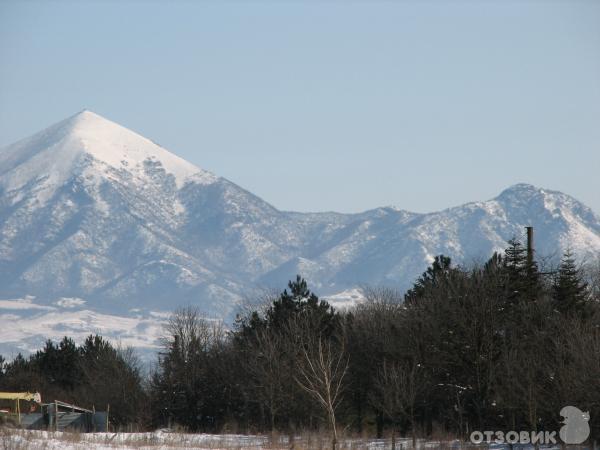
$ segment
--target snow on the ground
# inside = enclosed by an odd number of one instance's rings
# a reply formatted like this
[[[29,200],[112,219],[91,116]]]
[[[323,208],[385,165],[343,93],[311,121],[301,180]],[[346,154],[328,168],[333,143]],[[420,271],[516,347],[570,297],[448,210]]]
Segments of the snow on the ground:
[[[80,298],[61,297],[47,305],[34,302],[36,298],[32,296],[16,299],[0,299],[0,355],[11,358],[19,352],[26,354],[34,352],[42,348],[47,339],[58,341],[67,336],[81,344],[89,334],[98,334],[124,347],[130,346],[149,354],[155,352],[160,346],[160,338],[164,335],[163,325],[171,313],[164,311],[152,311],[145,313],[133,308],[128,316],[102,313],[86,307],[86,301]],[[347,309],[365,300],[364,295],[359,288],[343,291],[323,298],[337,309]]]
[[[363,291],[359,288],[353,288],[334,294],[322,297],[322,299],[328,302],[332,306],[337,309],[348,309],[360,303],[364,302],[365,298]]]
[[[102,313],[87,307],[84,299],[62,297],[48,304],[37,303],[34,295],[16,299],[0,299],[0,355],[10,358],[16,357],[17,353],[30,354],[42,348],[46,340],[58,341],[67,335],[77,343],[81,343],[91,334],[98,334],[118,345],[135,348],[143,359],[151,359],[160,346],[160,339],[164,334],[163,325],[171,313],[167,311],[157,311],[143,312],[133,308],[127,316]],[[347,309],[365,300],[360,289],[352,289],[324,297],[335,309]]]
[[[4,448],[19,448],[53,450],[105,450],[118,448],[122,450],[161,449],[195,449],[199,450],[210,449],[255,449],[260,448],[268,442],[265,437],[255,436],[233,435],[185,434],[159,431],[146,433],[81,433],[6,430],[4,433],[0,432],[0,443],[5,443]]]
[[[18,299],[12,299],[0,300],[0,310],[54,310],[55,308],[47,306],[35,304],[33,301],[36,298],[32,296],[28,296]]]
[[[50,306],[35,304],[33,296],[20,299],[0,300],[0,354],[13,358],[19,351],[26,354],[39,350],[47,339],[57,341],[66,336],[73,338],[77,343],[82,343],[89,334],[98,334],[124,347],[130,346],[145,351],[156,351],[159,347],[159,340],[163,333],[163,325],[166,315],[161,312],[153,312],[144,315],[138,314],[127,317],[102,313],[89,309],[79,309],[85,304],[84,300],[77,298],[60,298]]]
[[[62,432],[28,431],[0,429],[0,445],[7,449],[48,450],[107,450],[111,449],[132,450],[171,450],[176,449],[195,450],[234,449],[238,450],[267,448],[272,449],[289,449],[291,445],[289,436],[282,435],[273,438],[263,435],[219,434],[189,434],[170,432],[165,430],[143,433],[89,433],[85,434]],[[381,450],[391,448],[391,439],[339,438],[339,448],[350,449]],[[294,448],[301,449],[326,448],[330,447],[330,440],[325,432],[318,435],[304,435],[294,437]],[[458,440],[432,441],[418,440],[414,450],[461,449],[465,448],[465,443]],[[493,443],[488,445],[484,444],[477,445],[469,444],[468,448],[474,448],[500,450],[508,450],[510,445]],[[396,438],[396,449],[413,450],[411,438]],[[543,445],[538,448],[545,450],[560,450],[559,445]],[[531,444],[518,445],[519,450],[535,450]]]
[[[59,307],[68,308],[74,308],[78,306],[82,306],[86,302],[82,299],[77,297],[62,297],[54,303]]]
[[[84,433],[8,430],[0,430],[0,444],[4,443],[4,448],[59,450],[107,450],[117,448],[123,450],[193,449],[198,450],[231,449],[241,450],[248,449],[290,449],[290,436],[281,436],[273,439],[265,435],[217,434],[190,434],[170,432],[165,430],[143,433]],[[339,448],[354,449],[380,449],[389,448],[391,439],[375,439],[341,438]],[[327,448],[330,444],[329,437],[325,433],[318,435],[306,435],[294,437],[295,449]],[[440,447],[440,442],[419,442],[417,449],[431,449]],[[400,437],[396,443],[406,449],[410,446],[410,439]]]

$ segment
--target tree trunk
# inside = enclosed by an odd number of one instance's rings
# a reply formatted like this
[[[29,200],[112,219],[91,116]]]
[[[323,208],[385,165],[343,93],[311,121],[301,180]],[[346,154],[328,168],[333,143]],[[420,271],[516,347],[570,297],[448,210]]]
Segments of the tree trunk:
[[[361,395],[357,395],[358,398],[356,403],[357,407],[357,432],[362,435],[363,427],[363,423],[362,425],[363,420],[362,401]]]
[[[383,414],[379,411],[376,416],[377,435],[377,439],[381,439],[383,436]]]
[[[332,450],[336,450],[337,444],[337,435],[336,422],[335,413],[333,409],[331,408],[329,412],[330,416],[330,420],[332,428],[333,435],[332,440]]]
[[[411,413],[410,418],[410,422],[412,438],[412,443],[413,449],[416,449],[416,432],[415,427],[414,412],[414,408],[411,404],[410,413]]]

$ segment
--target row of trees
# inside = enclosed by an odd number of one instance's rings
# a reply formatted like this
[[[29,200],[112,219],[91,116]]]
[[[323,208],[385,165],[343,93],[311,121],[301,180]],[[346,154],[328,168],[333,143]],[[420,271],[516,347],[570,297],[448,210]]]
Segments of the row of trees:
[[[221,324],[204,319],[191,309],[180,310],[169,324],[170,335],[150,387],[154,426],[176,422],[192,429],[215,430],[235,422],[243,429],[292,431],[299,428],[329,426],[335,442],[337,426],[380,434],[386,429],[396,434],[427,435],[440,431],[466,437],[473,430],[558,430],[562,406],[571,405],[590,411],[594,436],[600,432],[600,299],[597,288],[586,283],[571,254],[566,254],[556,272],[543,274],[519,242],[513,241],[504,254],[496,254],[481,266],[468,269],[453,266],[449,258],[440,255],[404,296],[393,290],[382,288],[366,289],[367,301],[349,311],[339,312],[310,292],[305,281],[299,277],[280,295],[269,299],[265,306],[239,317],[232,331],[226,333]]]
[[[335,444],[339,428],[359,433],[428,436],[443,432],[466,438],[472,430],[559,430],[559,409],[569,404],[590,412],[593,438],[600,436],[600,291],[597,278],[588,284],[569,253],[554,273],[542,273],[519,242],[513,241],[503,254],[495,254],[483,265],[469,269],[453,266],[450,259],[440,255],[404,296],[388,288],[365,288],[366,301],[347,311],[337,311],[310,291],[305,280],[299,277],[280,294],[266,296],[262,305],[241,315],[229,330],[220,322],[206,319],[194,308],[179,309],[169,320],[157,364],[145,385],[131,356],[114,349],[99,337],[91,338],[79,349],[67,338],[57,346],[51,343],[27,361],[21,357],[4,366],[0,388],[38,389],[80,402],[117,405],[112,411],[122,410],[121,423],[136,422],[153,428],[178,425],[192,431],[292,431],[327,427]]]

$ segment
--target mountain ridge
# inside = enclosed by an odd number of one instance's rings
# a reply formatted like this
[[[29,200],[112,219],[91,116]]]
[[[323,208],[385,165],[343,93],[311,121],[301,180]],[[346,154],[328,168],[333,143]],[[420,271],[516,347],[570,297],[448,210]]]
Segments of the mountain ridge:
[[[458,263],[484,258],[505,247],[509,238],[522,235],[525,224],[535,226],[538,254],[570,248],[583,258],[600,254],[600,220],[594,211],[566,194],[521,183],[511,186],[490,200],[472,202],[429,213],[414,213],[390,205],[352,214],[333,212],[305,213],[281,210],[234,183],[190,163],[144,137],[94,113],[86,110],[0,150],[0,299],[35,296],[42,305],[53,305],[57,298],[79,298],[87,307],[110,313],[129,314],[131,310],[164,311],[186,303],[197,304],[211,315],[231,318],[243,298],[264,287],[281,287],[298,272],[307,277],[316,291],[327,295],[350,290],[364,284],[383,284],[406,289],[438,253],[449,255]]]

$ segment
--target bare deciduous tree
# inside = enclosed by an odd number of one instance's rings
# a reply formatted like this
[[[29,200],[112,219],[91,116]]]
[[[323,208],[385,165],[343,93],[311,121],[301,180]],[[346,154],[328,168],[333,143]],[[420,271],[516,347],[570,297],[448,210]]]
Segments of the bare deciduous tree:
[[[336,449],[338,439],[336,417],[336,410],[341,400],[344,387],[344,381],[348,368],[349,362],[345,347],[346,338],[343,329],[339,336],[331,337],[325,337],[321,334],[314,335],[314,328],[309,325],[309,321],[301,319],[293,322],[292,330],[299,339],[301,356],[298,362],[298,374],[295,379],[299,386],[311,396],[324,411],[332,431],[332,450]]]
[[[176,310],[169,318],[164,327],[166,336],[162,339],[165,347],[169,347],[174,341],[177,341],[177,346],[183,358],[187,359],[191,352],[208,350],[211,346],[215,345],[224,340],[226,336],[224,325],[221,320],[212,320],[207,318],[196,308],[189,306]]]

